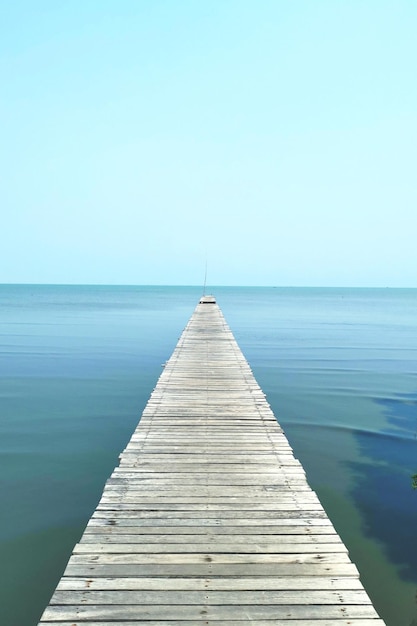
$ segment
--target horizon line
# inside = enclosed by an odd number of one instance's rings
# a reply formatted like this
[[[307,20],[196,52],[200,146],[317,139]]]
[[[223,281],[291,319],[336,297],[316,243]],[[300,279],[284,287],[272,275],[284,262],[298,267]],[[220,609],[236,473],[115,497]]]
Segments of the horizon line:
[[[196,284],[178,284],[156,283],[90,283],[66,282],[62,283],[50,282],[0,282],[0,286],[40,286],[63,287],[153,287],[176,288],[190,288],[201,289],[202,285]],[[395,286],[387,285],[383,286],[369,285],[313,285],[291,284],[286,285],[272,284],[255,285],[251,284],[214,284],[209,286],[210,289],[235,288],[247,288],[260,289],[264,288],[277,289],[417,289],[417,286]]]

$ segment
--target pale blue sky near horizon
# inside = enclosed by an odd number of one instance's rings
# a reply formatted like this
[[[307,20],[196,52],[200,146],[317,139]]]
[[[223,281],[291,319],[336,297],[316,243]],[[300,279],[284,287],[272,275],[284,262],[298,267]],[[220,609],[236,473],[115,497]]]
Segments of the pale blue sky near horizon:
[[[0,4],[0,109],[2,124],[0,139],[0,202],[1,210],[0,283],[202,284],[207,260],[207,283],[214,285],[340,286],[417,287],[416,272],[417,195],[416,176],[417,130],[417,3],[410,0],[291,0],[71,0],[16,0]]]

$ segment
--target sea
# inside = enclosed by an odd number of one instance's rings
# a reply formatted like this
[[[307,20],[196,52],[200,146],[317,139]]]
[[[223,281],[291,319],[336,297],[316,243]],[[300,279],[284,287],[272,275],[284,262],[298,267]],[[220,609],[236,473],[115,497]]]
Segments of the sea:
[[[202,287],[33,285],[1,285],[0,290],[0,624],[10,626],[35,626],[59,581],[72,550],[98,502],[105,483],[132,434],[162,370],[202,293]],[[412,488],[412,476],[417,473],[417,289],[210,287],[257,379],[328,514],[348,548],[375,607],[388,626],[417,626],[417,491]]]

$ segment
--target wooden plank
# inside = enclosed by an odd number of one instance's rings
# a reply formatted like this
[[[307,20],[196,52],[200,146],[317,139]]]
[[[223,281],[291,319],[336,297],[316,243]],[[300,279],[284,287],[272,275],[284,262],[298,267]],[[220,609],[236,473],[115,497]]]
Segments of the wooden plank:
[[[82,591],[87,589],[96,590],[169,590],[175,591],[184,590],[239,590],[243,591],[266,590],[341,590],[355,590],[362,589],[362,585],[357,577],[293,577],[276,576],[258,577],[242,576],[238,577],[210,578],[205,577],[201,578],[160,577],[154,578],[139,577],[133,578],[77,578],[65,577],[60,581],[57,590],[77,590]]]
[[[233,524],[233,519],[228,526],[197,526],[190,528],[190,526],[150,526],[122,524],[126,519],[112,525],[107,519],[101,520],[92,518],[88,524],[81,541],[87,541],[89,536],[99,535],[119,535],[135,533],[135,537],[139,537],[144,541],[152,541],[152,535],[167,536],[176,535],[176,541],[182,541],[182,535],[197,537],[211,537],[217,541],[223,541],[223,537],[233,536],[243,541],[251,541],[250,536],[275,536],[278,541],[281,534],[290,537],[294,535],[303,535],[312,536],[317,540],[323,535],[328,538],[333,536],[340,540],[339,536],[329,522],[325,519],[320,521],[320,525],[308,524],[302,521],[298,524],[275,524],[271,526],[259,526],[251,525],[237,526]],[[298,522],[301,520],[290,520]]]
[[[92,543],[85,540],[75,546],[73,554],[155,554],[159,553],[163,554],[176,553],[186,554],[191,553],[208,553],[212,556],[222,554],[297,554],[301,553],[305,554],[348,553],[345,545],[341,542],[322,543],[308,542],[288,542],[260,543],[252,541],[245,544],[232,542],[225,542],[195,543],[191,541],[174,543],[156,542],[151,543],[135,542],[112,542]]]
[[[178,487],[178,479],[138,479],[133,478],[110,479],[106,487],[106,495],[121,494],[124,489],[126,493],[133,492],[138,492],[146,496],[148,491],[158,494],[165,495],[168,490],[172,495],[181,495],[185,493],[189,496],[201,495],[210,496],[230,496],[243,495],[247,497],[254,497],[259,494],[265,496],[273,492],[279,492],[288,494],[289,480],[283,480],[278,483],[269,482],[261,477],[255,480],[245,482],[241,479],[232,479],[228,481],[221,475],[220,480],[196,479],[189,475],[181,480],[181,488]],[[292,486],[297,485],[296,494],[301,496],[301,492],[308,492],[302,496],[312,493],[304,479],[290,481]],[[187,485],[187,492],[183,489]]]
[[[151,493],[143,493],[142,490],[130,489],[110,490],[105,492],[99,502],[106,503],[113,503],[122,502],[127,503],[156,504],[198,504],[204,501],[208,507],[237,504],[243,510],[254,507],[264,505],[269,508],[276,505],[304,503],[322,507],[316,495],[310,491],[289,493],[289,489],[273,490],[261,489],[247,493],[237,488],[234,496],[230,492],[222,495],[222,488],[210,491],[205,487],[195,489],[190,488],[186,494],[180,490],[176,491],[170,490],[168,494],[165,489],[162,493],[155,490]]]
[[[65,576],[94,577],[130,577],[140,575],[145,577],[160,576],[177,576],[198,577],[204,576],[211,577],[233,577],[250,575],[263,577],[267,576],[304,577],[318,576],[341,577],[351,576],[358,578],[358,571],[352,563],[325,563],[317,562],[307,563],[303,562],[277,563],[252,563],[249,572],[247,564],[205,562],[197,563],[141,563],[139,568],[137,562],[129,563],[125,561],[107,563],[82,560],[76,563],[72,557],[65,571]]]
[[[197,591],[188,589],[184,591],[179,589],[171,590],[164,589],[160,590],[97,590],[90,588],[81,591],[71,590],[56,590],[51,600],[51,605],[135,605],[139,606],[148,604],[157,605],[174,605],[178,604],[199,605],[249,605],[253,606],[260,605],[276,606],[283,605],[365,605],[370,603],[368,597],[364,589],[354,590],[310,590],[305,588],[300,590],[265,590],[257,591],[249,590],[237,591],[233,590],[219,591],[207,590]]]
[[[169,620],[174,615],[180,616],[183,621],[196,620],[202,620],[206,621],[214,619],[228,621],[232,619],[252,621],[262,619],[275,619],[279,618],[292,619],[304,619],[306,624],[311,625],[312,620],[324,618],[328,619],[367,618],[377,617],[374,609],[371,604],[363,605],[292,605],[233,605],[219,606],[202,604],[198,605],[182,604],[168,605],[91,605],[87,606],[78,604],[71,606],[56,605],[48,607],[43,616],[43,622],[65,620],[70,620],[75,616],[79,621],[88,620],[135,620],[139,621],[152,619]]]
[[[321,525],[326,523],[327,518],[322,512],[312,511],[307,512],[301,511],[277,511],[271,516],[265,514],[258,517],[253,516],[240,518],[235,515],[226,515],[224,510],[221,516],[196,516],[194,511],[192,516],[174,517],[170,515],[158,515],[158,510],[149,515],[144,515],[127,511],[105,511],[95,510],[89,524],[94,523],[111,526],[151,526],[156,527],[185,526],[216,527],[221,526],[225,527],[236,526],[265,526],[296,525],[303,526],[309,523],[313,528],[314,524]]]
[[[202,552],[188,553],[184,552],[144,553],[131,553],[73,554],[70,560],[71,564],[134,564],[138,565],[145,564],[194,564],[198,563],[223,564],[245,564],[246,574],[250,573],[248,565],[253,564],[296,564],[309,563],[332,564],[330,563],[346,564],[350,562],[346,552],[322,553],[308,552],[263,554],[249,553],[236,553],[229,554],[210,551],[209,553]]]
[[[273,523],[283,519],[304,519],[307,517],[325,518],[326,516],[323,510],[312,506],[307,506],[303,509],[301,505],[294,504],[291,508],[288,507],[276,508],[272,510],[239,509],[231,510],[214,510],[213,508],[205,510],[175,510],[175,517],[172,510],[167,507],[156,510],[141,510],[130,505],[118,507],[111,507],[99,506],[94,513],[94,517],[109,517],[110,514],[114,519],[121,518],[149,519],[156,520],[163,520],[167,523],[177,524],[176,520],[182,520],[183,523],[187,523],[187,520],[193,520],[197,523],[203,524],[218,523],[226,523],[228,519],[236,523],[236,516],[239,514],[243,516],[244,523],[256,523],[255,519],[262,520],[265,524],[269,520]],[[166,511],[170,511],[169,515]]]
[[[166,511],[172,511],[178,514],[182,513],[204,514],[204,517],[209,517],[211,513],[215,515],[219,512],[223,512],[233,516],[238,512],[245,514],[246,510],[250,516],[255,515],[259,516],[265,513],[271,513],[296,510],[302,510],[302,502],[293,501],[279,502],[273,501],[272,503],[266,502],[249,501],[243,502],[238,501],[218,504],[190,503],[184,502],[174,503],[154,500],[148,503],[137,502],[133,499],[126,498],[120,502],[112,499],[101,501],[96,510],[129,511],[136,511],[141,514],[152,514],[156,505],[158,508],[158,512],[165,514]],[[317,511],[321,512],[321,504],[309,501],[305,503],[305,508],[309,511]]]
[[[245,464],[243,463],[210,463],[207,461],[203,464],[196,461],[194,462],[182,463],[181,460],[171,464],[159,465],[158,471],[164,471],[171,474],[171,471],[187,473],[188,474],[196,470],[201,471],[202,467],[206,466],[208,471],[214,473],[218,472],[223,474],[231,472],[236,472],[241,473],[246,468],[253,473],[257,472],[262,474],[266,471],[276,471],[280,469],[287,471],[288,467],[298,465],[295,461],[287,464],[270,462]],[[134,461],[134,465],[129,465],[129,468],[136,467],[143,471],[153,472],[156,466],[150,460],[146,461],[139,458]],[[121,463],[124,463],[122,458]]]
[[[85,532],[79,544],[89,544],[144,543],[148,545],[153,543],[164,544],[173,543],[175,538],[175,544],[206,544],[212,547],[213,543],[221,547],[225,542],[236,549],[242,545],[247,549],[251,550],[256,546],[266,545],[281,548],[285,544],[336,544],[344,546],[340,538],[336,533],[328,534],[321,533],[316,535],[310,533],[290,535],[282,533],[278,535],[252,533],[244,535],[238,535],[233,532],[218,534],[213,533],[187,534],[175,533],[175,537],[171,534],[156,533],[151,535],[141,533],[133,534],[131,530],[127,532],[120,532],[117,528],[108,527],[99,529],[106,532]]]
[[[121,622],[118,620],[93,622],[90,620],[81,622],[77,620],[63,621],[60,618],[59,623],[62,626],[139,626],[179,626],[184,626],[184,620],[162,620],[158,619],[157,621],[145,619],[140,621],[125,621]],[[380,619],[367,618],[333,619],[330,620],[326,619],[316,619],[313,626],[383,626],[383,621]],[[305,619],[299,620],[275,619],[270,619],[256,620],[256,626],[306,626],[307,623]],[[216,620],[210,619],[210,622],[200,620],[187,620],[186,626],[202,626],[202,624],[210,624],[210,626],[225,626],[224,620]],[[247,626],[249,620],[236,620],[232,619],[227,621],[227,626]],[[54,622],[46,622],[42,621],[42,624],[50,624]]]

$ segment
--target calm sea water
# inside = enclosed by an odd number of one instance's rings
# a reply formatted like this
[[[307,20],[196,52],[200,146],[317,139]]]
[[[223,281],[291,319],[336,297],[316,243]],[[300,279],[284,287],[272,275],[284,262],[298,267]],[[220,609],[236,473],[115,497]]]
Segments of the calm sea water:
[[[61,575],[73,547],[98,502],[103,486],[131,435],[150,394],[200,296],[198,287],[10,286],[0,286],[0,623],[10,626],[35,626]],[[417,625],[416,591],[417,587],[417,493],[411,489],[411,475],[417,472],[417,290],[258,288],[218,288],[212,288],[229,324],[309,478],[359,568],[362,579],[379,612],[389,626]]]

